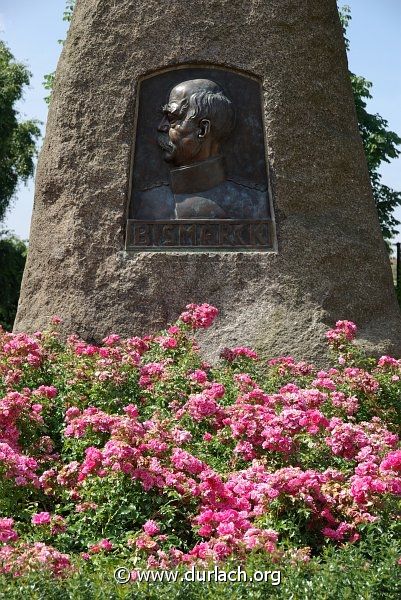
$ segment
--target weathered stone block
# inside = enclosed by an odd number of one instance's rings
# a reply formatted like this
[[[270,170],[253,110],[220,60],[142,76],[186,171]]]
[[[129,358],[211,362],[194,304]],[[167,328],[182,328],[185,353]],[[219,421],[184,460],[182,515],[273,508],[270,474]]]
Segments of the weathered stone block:
[[[175,319],[188,302],[211,302],[221,310],[216,327],[201,336],[204,349],[247,343],[270,356],[289,352],[297,357],[321,361],[326,349],[322,333],[338,319],[352,319],[358,324],[361,339],[374,352],[401,354],[401,320],[393,288],[389,262],[380,231],[356,119],[343,39],[335,0],[148,0],[78,0],[69,34],[59,63],[44,145],[39,160],[29,253],[15,329],[32,331],[44,327],[53,313],[62,315],[67,331],[78,331],[83,337],[98,339],[112,331],[127,335],[154,331]],[[125,252],[125,232],[129,209],[138,83],[143,76],[176,66],[216,66],[255,76],[262,84],[265,134],[278,246],[272,251],[192,251]]]

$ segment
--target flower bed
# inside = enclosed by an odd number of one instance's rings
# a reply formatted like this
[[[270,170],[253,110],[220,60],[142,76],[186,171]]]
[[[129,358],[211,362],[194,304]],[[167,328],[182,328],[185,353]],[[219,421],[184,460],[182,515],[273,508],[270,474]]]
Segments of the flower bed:
[[[0,502],[0,570],[6,582],[41,575],[64,582],[103,562],[126,565],[130,569],[206,568],[212,564],[251,563],[296,566],[311,564],[331,552],[362,548],[373,531],[385,531],[398,553],[400,536],[401,452],[398,434],[401,421],[401,361],[385,356],[376,361],[363,355],[355,344],[356,326],[348,321],[340,321],[326,334],[334,365],[327,372],[288,356],[264,360],[248,347],[223,348],[220,361],[215,367],[203,362],[193,338],[194,330],[211,326],[217,314],[215,307],[190,304],[175,324],[159,335],[124,339],[112,333],[98,346],[86,343],[73,334],[63,343],[58,332],[59,317],[53,317],[50,330],[32,335],[0,333],[0,469],[2,486]]]

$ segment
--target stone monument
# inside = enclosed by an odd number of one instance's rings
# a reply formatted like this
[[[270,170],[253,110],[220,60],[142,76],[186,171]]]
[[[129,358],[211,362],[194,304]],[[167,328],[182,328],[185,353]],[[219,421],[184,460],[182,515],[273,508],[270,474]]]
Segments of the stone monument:
[[[175,319],[188,302],[210,302],[221,310],[216,327],[203,333],[199,341],[206,351],[245,343],[272,357],[283,353],[320,362],[325,354],[324,331],[340,318],[357,322],[361,341],[371,352],[401,354],[401,319],[394,292],[389,262],[380,230],[356,118],[343,38],[335,0],[120,0],[77,0],[71,26],[58,66],[43,149],[39,160],[29,252],[15,329],[31,331],[44,327],[54,313],[63,316],[65,330],[95,341],[112,331],[126,336],[156,331]]]

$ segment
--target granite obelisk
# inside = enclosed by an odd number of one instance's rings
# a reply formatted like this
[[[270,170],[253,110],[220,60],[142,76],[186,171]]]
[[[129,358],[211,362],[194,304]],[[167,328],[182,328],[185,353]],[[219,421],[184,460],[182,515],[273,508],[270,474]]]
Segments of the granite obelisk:
[[[53,313],[63,317],[65,330],[96,341],[111,331],[126,335],[155,331],[176,318],[188,302],[210,302],[221,310],[216,327],[204,333],[200,343],[207,349],[246,343],[271,356],[283,353],[319,361],[325,353],[323,332],[339,318],[357,322],[361,341],[374,352],[401,355],[401,319],[394,292],[388,257],[380,232],[354,106],[341,27],[335,0],[120,0],[77,0],[71,26],[58,66],[44,144],[39,160],[29,250],[15,329],[32,331],[44,327]],[[163,164],[157,140],[168,145],[190,110],[200,117],[193,132],[193,152],[171,166]],[[158,208],[170,202],[171,213],[141,212],[139,201],[154,196]],[[168,121],[164,133],[154,114],[159,104]],[[231,213],[223,190],[228,190],[241,208]],[[194,160],[195,153],[213,162],[210,172]],[[231,103],[236,109],[236,126],[228,122]],[[204,186],[202,176],[213,171],[213,181]],[[189,166],[191,177],[183,180],[182,169]],[[195,136],[210,153],[197,148]],[[188,182],[197,182],[198,188],[190,189]],[[199,202],[208,209],[198,213]],[[231,136],[226,142],[219,131]]]

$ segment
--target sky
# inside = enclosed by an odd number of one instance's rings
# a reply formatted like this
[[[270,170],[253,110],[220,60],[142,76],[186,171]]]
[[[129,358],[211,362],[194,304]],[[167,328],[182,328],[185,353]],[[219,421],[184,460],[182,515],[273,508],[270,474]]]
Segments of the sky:
[[[372,97],[368,104],[369,113],[378,113],[388,121],[390,128],[401,136],[401,0],[341,0],[340,5],[346,4],[350,5],[352,18],[348,32],[350,42],[349,65],[351,71],[373,82]],[[21,119],[37,119],[41,121],[44,134],[47,112],[47,106],[43,98],[48,94],[43,87],[44,75],[54,71],[61,51],[59,40],[65,38],[68,24],[61,20],[66,0],[0,0],[0,39],[6,42],[17,61],[27,64],[32,74],[31,83],[18,107]],[[5,228],[12,231],[23,239],[28,239],[34,192],[34,185],[32,179],[27,186],[21,184],[4,223]],[[384,163],[381,169],[383,183],[397,190],[401,190],[401,157],[388,164]],[[401,206],[394,214],[401,222]],[[401,242],[401,233],[393,240]]]

